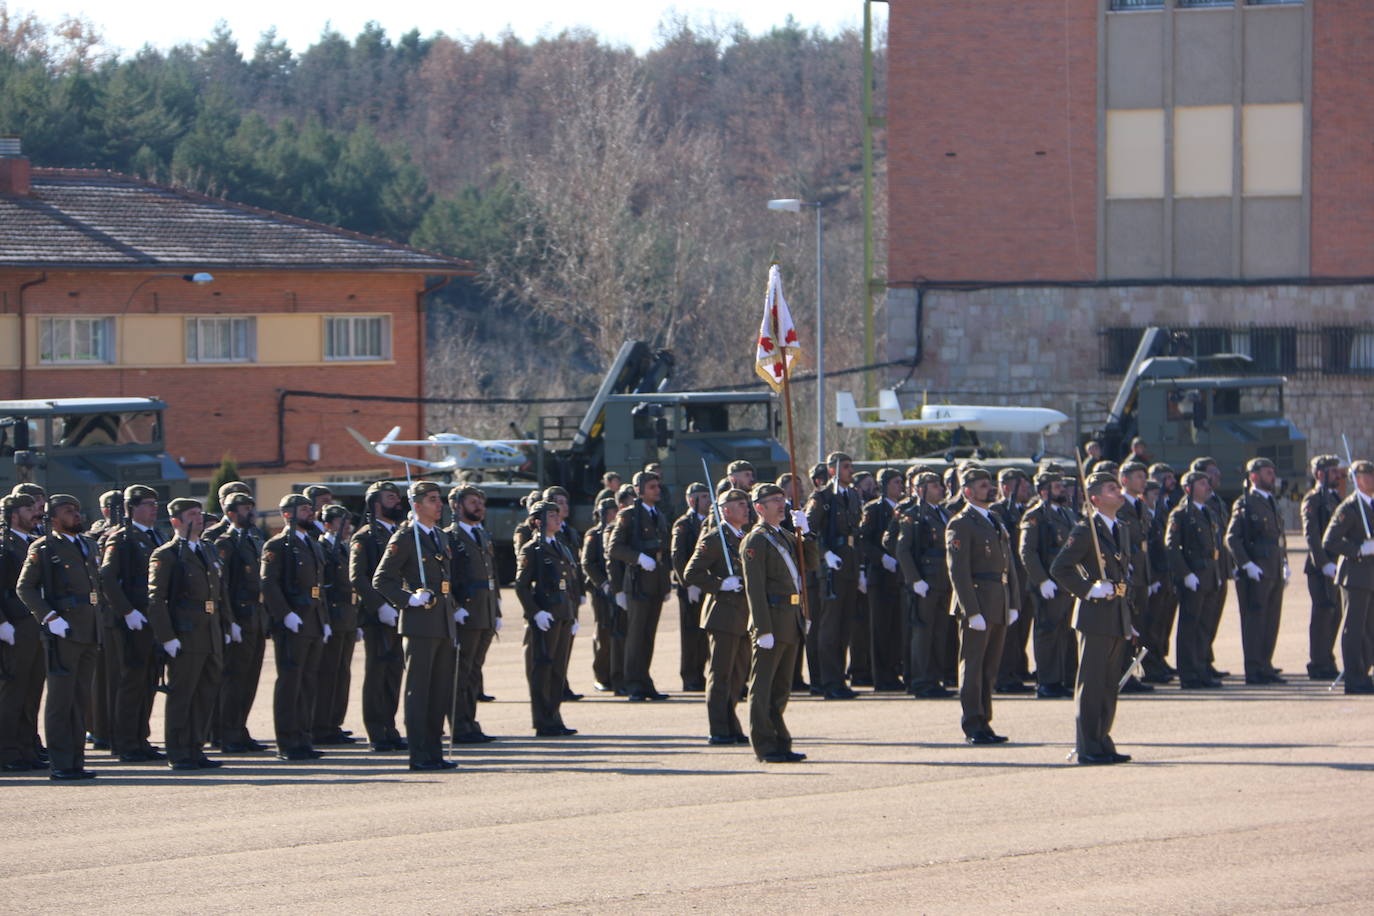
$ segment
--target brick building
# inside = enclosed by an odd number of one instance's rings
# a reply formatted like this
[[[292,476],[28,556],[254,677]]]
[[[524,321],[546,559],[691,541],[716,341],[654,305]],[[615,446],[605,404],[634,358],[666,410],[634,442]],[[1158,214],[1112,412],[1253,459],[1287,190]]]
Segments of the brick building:
[[[421,406],[334,400],[288,401],[280,417],[281,392],[289,389],[418,397],[423,393],[424,298],[445,277],[473,274],[470,264],[390,242],[109,172],[31,168],[13,138],[0,140],[0,399],[114,395],[159,396],[168,403],[165,434],[168,450],[194,480],[206,480],[226,452],[232,453],[245,475],[256,480],[260,505],[271,508],[295,480],[348,478],[384,470],[345,433],[345,424],[377,435],[398,423],[411,435],[421,431]],[[211,275],[212,282],[186,282],[197,273]]]
[[[1364,455],[1374,450],[1368,399],[1374,392],[1374,145],[1374,5],[1363,0],[1074,0],[1062,3],[892,3],[889,22],[887,358],[919,361],[910,389],[961,402],[1016,403],[1094,414],[1115,390],[1143,326],[1188,327],[1195,353],[1232,352],[1250,355],[1255,373],[1289,377],[1287,411],[1316,452],[1336,450],[1343,431]],[[1052,445],[1067,448],[1072,429]]]

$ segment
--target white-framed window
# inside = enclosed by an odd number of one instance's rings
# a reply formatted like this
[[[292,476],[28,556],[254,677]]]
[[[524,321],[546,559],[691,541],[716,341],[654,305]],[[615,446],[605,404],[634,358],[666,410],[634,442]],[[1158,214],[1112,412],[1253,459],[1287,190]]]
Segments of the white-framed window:
[[[39,323],[39,363],[44,364],[91,364],[110,363],[114,361],[114,320],[109,317],[83,317],[42,317]]]
[[[186,361],[198,363],[215,362],[253,362],[256,358],[256,319],[251,317],[187,317],[185,321],[185,347]]]
[[[338,316],[326,318],[325,339],[325,360],[376,360],[389,359],[391,348],[389,316]]]

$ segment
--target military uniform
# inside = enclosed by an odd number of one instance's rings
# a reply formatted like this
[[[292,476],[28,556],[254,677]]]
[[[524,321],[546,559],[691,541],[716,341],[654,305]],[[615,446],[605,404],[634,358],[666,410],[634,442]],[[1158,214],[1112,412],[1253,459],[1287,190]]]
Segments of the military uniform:
[[[613,527],[608,551],[612,559],[619,561],[624,569],[622,590],[626,595],[628,607],[625,648],[625,686],[632,700],[663,697],[656,689],[650,671],[662,603],[671,589],[670,524],[665,513],[652,508],[637,498],[633,505],[620,511]],[[646,571],[638,564],[641,553],[655,560],[654,572]]]
[[[566,666],[577,606],[573,591],[578,575],[576,564],[566,546],[555,537],[531,537],[521,549],[517,559],[516,594],[521,603],[527,625],[524,637],[526,674],[531,698],[532,724],[538,736],[555,737],[574,733],[563,722],[561,711],[566,681]],[[550,617],[547,629],[541,628],[535,617],[546,612]],[[557,507],[549,504],[548,517],[556,516]]]
[[[1167,683],[1172,680],[1173,672],[1167,661],[1170,651],[1170,640],[1177,613],[1179,598],[1167,555],[1166,534],[1169,511],[1161,496],[1151,514],[1151,522],[1147,535],[1147,548],[1152,586],[1158,586],[1147,600],[1147,608],[1142,627],[1138,627],[1142,643],[1149,651],[1142,664],[1146,675],[1144,680],[1159,683]]]
[[[357,599],[349,577],[349,545],[337,540],[327,532],[318,539],[324,555],[324,595],[332,633],[322,647],[312,732],[315,744],[336,743],[353,743],[353,739],[343,732],[342,725],[346,714],[350,690],[352,661],[356,643],[359,620]]]
[[[83,712],[92,683],[100,636],[98,614],[100,577],[95,542],[81,535],[69,535],[53,532],[31,541],[16,587],[17,595],[45,630],[43,637],[46,644],[46,699],[44,709],[44,729],[53,775],[83,774],[86,725]],[[45,621],[60,617],[70,627],[64,636],[56,636]],[[48,504],[55,508],[56,496]]]
[[[692,556],[703,527],[704,518],[690,507],[674,522],[671,538],[671,555],[674,578],[679,607],[680,653],[680,675],[684,691],[701,691],[705,689],[705,670],[709,653],[708,635],[702,626],[703,601],[701,596],[692,602],[685,575],[687,564]],[[690,489],[688,495],[689,504],[694,494]]]
[[[1013,605],[1018,608],[1018,620],[1008,626],[996,682],[996,691],[1016,693],[1026,692],[1030,689],[1023,683],[1029,674],[1029,660],[1027,656],[1027,647],[1031,634],[1033,602],[1024,592],[1012,594]],[[989,508],[999,519],[1010,536],[1014,565],[1018,581],[1025,588],[1027,578],[1020,555],[1021,521],[1027,507],[1009,497],[993,503]],[[1012,476],[1018,483],[1022,476]]]
[[[1185,498],[1169,515],[1165,539],[1169,568],[1179,599],[1176,661],[1181,686],[1187,689],[1222,686],[1210,673],[1210,632],[1208,628],[1208,614],[1224,584],[1220,551],[1217,545],[1220,520],[1215,517],[1210,506]]]
[[[92,749],[111,750],[111,735],[113,728],[113,697],[118,685],[118,665],[109,665],[109,639],[102,639],[102,645],[98,651],[93,686],[90,692],[91,702],[86,714]],[[103,515],[89,526],[85,534],[96,541],[98,553],[103,556],[108,536],[122,526],[123,490],[111,490],[101,494],[100,503]],[[100,614],[101,624],[110,619],[110,609],[106,604],[102,592]]]
[[[1342,615],[1339,590],[1334,578],[1326,572],[1337,562],[1322,546],[1323,535],[1341,500],[1334,490],[1316,483],[1304,496],[1301,505],[1302,527],[1308,553],[1304,566],[1311,603],[1308,673],[1310,677],[1332,680],[1338,675],[1334,652],[1335,642],[1340,632]]]
[[[749,613],[748,600],[743,590],[740,548],[744,535],[728,524],[713,526],[706,536],[699,539],[684,569],[684,581],[701,589],[706,596],[701,604],[702,626],[709,638],[710,653],[706,676],[706,700],[709,734],[718,743],[727,743],[722,739],[747,740],[735,710],[748,677],[750,660]],[[740,589],[727,591],[721,586],[731,575],[740,580]]]
[[[1345,621],[1341,638],[1341,648],[1344,670],[1345,692],[1349,694],[1374,694],[1374,682],[1370,678],[1371,646],[1374,642],[1374,543],[1365,532],[1374,531],[1374,505],[1356,488],[1335,510],[1323,537],[1322,545],[1327,554],[1338,556],[1336,582],[1341,588],[1344,601]]]
[[[156,530],[129,522],[106,536],[100,568],[105,610],[104,621],[107,670],[111,672],[110,706],[112,711],[111,748],[114,753],[129,759],[150,757],[150,720],[162,659],[146,620],[148,605],[149,561],[153,552],[164,540]],[[144,617],[137,630],[131,628],[127,618],[135,611]]]
[[[373,579],[387,544],[396,528],[374,517],[353,534],[350,544],[349,577],[358,599],[365,657],[362,696],[362,710],[365,729],[375,750],[404,749],[405,743],[396,727],[396,715],[399,708],[404,667],[404,646],[398,629],[399,609],[395,623],[382,623],[379,613],[390,602],[373,586]]]
[[[328,615],[323,598],[324,556],[317,541],[289,523],[281,532],[266,542],[262,553],[260,575],[265,605],[271,622],[277,678],[275,683],[273,709],[278,755],[301,759],[313,757],[312,736],[314,709],[317,701],[318,673]],[[287,618],[293,614],[301,620],[295,631],[288,626]]]
[[[847,698],[853,695],[846,683],[846,649],[850,651],[851,673],[866,674],[869,666],[867,611],[860,608],[861,555],[857,542],[862,513],[861,497],[853,487],[841,487],[835,479],[829,485],[812,493],[805,507],[809,529],[815,539],[821,560],[817,567],[821,593],[820,614],[812,624],[820,629],[817,639],[820,686],[828,698]],[[837,570],[825,562],[825,555],[832,555],[840,561]],[[850,636],[859,632],[865,635],[855,643]]]
[[[912,695],[928,698],[942,698],[949,695],[943,685],[957,682],[958,650],[958,624],[950,612],[953,589],[947,564],[946,533],[949,517],[943,507],[919,499],[898,523],[896,554],[906,589],[912,622],[908,658],[907,689]],[[918,595],[912,588],[919,582],[925,582],[926,595]]]
[[[949,522],[946,533],[947,562],[955,598],[955,612],[961,621],[960,679],[961,723],[965,735],[975,743],[987,743],[996,738],[992,730],[992,695],[1000,665],[1006,632],[1020,589],[1016,573],[1010,535],[996,516],[973,505],[968,505]],[[983,617],[984,627],[977,630],[969,624],[977,616]]]
[[[399,525],[389,541],[373,578],[373,586],[389,604],[402,610],[400,632],[406,639],[405,720],[411,765],[428,769],[445,765],[442,744],[443,722],[451,713],[458,636],[451,593],[451,552],[446,535],[438,528],[425,529],[410,520]],[[432,605],[410,606],[410,598],[425,587],[434,596]],[[420,572],[423,561],[423,584]]]
[[[1247,683],[1268,683],[1277,680],[1277,672],[1272,663],[1279,627],[1284,586],[1288,575],[1286,534],[1273,496],[1252,489],[1235,502],[1226,534],[1226,543],[1235,563],[1246,678]],[[1244,570],[1252,561],[1260,569],[1261,575],[1257,582]]]
[[[583,575],[589,586],[596,630],[593,639],[593,676],[598,688],[622,692],[624,687],[624,637],[623,622],[619,621],[621,610],[614,600],[614,591],[609,576],[605,546],[611,532],[611,525],[601,524],[590,530],[585,538],[580,559]]]
[[[13,628],[13,646],[0,642],[0,766],[8,770],[38,769],[43,766],[39,757],[38,715],[42,697],[45,676],[43,634],[37,620],[20,599],[17,588],[20,573],[29,549],[30,539],[16,530],[0,526],[0,621],[8,622]]]
[[[1065,507],[1048,500],[1042,500],[1032,506],[1022,515],[1018,550],[1027,581],[1026,594],[1034,606],[1033,641],[1038,693],[1042,696],[1071,696],[1077,667],[1077,650],[1070,623],[1073,607],[1073,596],[1053,579],[1050,571],[1054,561],[1074,528],[1075,519]],[[1055,585],[1052,597],[1045,598],[1042,587],[1047,580]]]
[[[866,571],[868,633],[863,635],[868,641],[873,681],[876,690],[893,691],[902,689],[901,679],[904,668],[904,644],[902,640],[902,575],[895,557],[884,548],[883,539],[896,514],[895,503],[881,496],[864,504],[858,529],[858,542]]]
[[[456,521],[446,530],[450,540],[453,592],[457,606],[467,611],[467,616],[458,626],[459,651],[457,658],[457,695],[455,699],[455,719],[452,725],[455,742],[487,740],[476,718],[481,670],[501,617],[493,539],[481,525],[472,526]]]
[[[1075,688],[1076,728],[1076,749],[1080,763],[1120,763],[1111,733],[1117,705],[1119,681],[1124,669],[1127,645],[1132,631],[1131,611],[1127,594],[1130,526],[1119,518],[1113,523],[1093,512],[1089,520],[1078,522],[1049,570],[1053,578],[1076,597],[1073,625],[1079,632],[1079,666]],[[1095,581],[1106,581],[1118,586],[1112,595],[1100,598],[1088,597]],[[1095,525],[1104,569],[1100,567],[1089,525]]]
[[[1131,611],[1133,627],[1141,634],[1145,631],[1150,596],[1150,587],[1154,577],[1150,567],[1148,541],[1150,529],[1153,524],[1153,516],[1143,498],[1133,496],[1122,489],[1125,502],[1117,514],[1117,522],[1126,524],[1130,530],[1129,537],[1122,547],[1127,564],[1128,586],[1127,601]],[[1152,687],[1143,684],[1132,674],[1123,692],[1151,692]],[[1123,675],[1130,663],[1130,658],[1123,658]]]
[[[161,645],[177,639],[181,646],[168,661],[165,743],[168,762],[174,769],[192,769],[204,766],[206,732],[220,687],[225,636],[223,589],[219,553],[202,539],[193,543],[176,536],[153,551],[150,568],[148,616],[153,634]]]
[[[225,645],[223,653],[223,670],[218,708],[217,737],[223,749],[234,752],[259,748],[248,732],[247,720],[255,700],[260,679],[269,627],[269,621],[262,601],[261,566],[263,544],[259,530],[251,525],[240,528],[230,524],[223,528],[214,545],[219,554],[225,595],[225,629],[232,632],[232,624],[238,624],[240,638]]]

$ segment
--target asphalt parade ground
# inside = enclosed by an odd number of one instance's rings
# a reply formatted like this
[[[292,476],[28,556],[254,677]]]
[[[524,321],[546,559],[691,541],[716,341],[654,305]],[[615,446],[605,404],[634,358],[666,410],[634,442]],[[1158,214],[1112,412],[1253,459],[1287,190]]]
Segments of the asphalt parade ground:
[[[459,912],[806,913],[1083,912],[1144,913],[1368,912],[1374,891],[1374,697],[1349,697],[1306,679],[1308,596],[1300,571],[1287,589],[1277,658],[1289,684],[1248,688],[1234,675],[1221,690],[1184,692],[1173,686],[1121,700],[1113,735],[1134,763],[1086,768],[1066,761],[1074,734],[1073,701],[998,696],[993,724],[1011,743],[972,748],[961,741],[957,700],[918,700],[866,691],[854,702],[795,696],[786,716],[805,764],[764,765],[746,748],[708,748],[702,695],[674,693],[669,702],[632,704],[591,690],[590,611],[574,648],[570,681],[587,699],[563,707],[573,739],[536,739],[530,727],[517,602],[504,592],[508,629],[489,654],[481,724],[497,743],[457,749],[458,771],[437,774],[408,772],[405,755],[331,746],[318,762],[286,763],[264,754],[227,757],[224,769],[176,775],[160,764],[121,764],[100,751],[87,756],[98,780],[52,785],[43,774],[0,777],[0,799],[7,828],[0,846],[0,913]],[[679,687],[675,600],[669,600],[659,634],[654,673],[660,689]],[[1233,589],[1216,646],[1218,666],[1241,672],[1240,636]],[[271,740],[271,651],[250,726],[255,738]],[[348,727],[361,734],[358,694],[363,667],[359,646]],[[161,745],[161,702],[154,712],[153,741]]]

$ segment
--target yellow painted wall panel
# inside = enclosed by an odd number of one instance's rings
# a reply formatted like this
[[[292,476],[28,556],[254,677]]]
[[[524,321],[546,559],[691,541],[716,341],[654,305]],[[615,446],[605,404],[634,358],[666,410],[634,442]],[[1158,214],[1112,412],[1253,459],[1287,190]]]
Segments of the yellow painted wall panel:
[[[1174,109],[1174,193],[1176,197],[1222,197],[1231,195],[1233,184],[1233,106],[1212,106],[1178,107]]]
[[[1161,198],[1164,193],[1164,113],[1162,109],[1141,109],[1137,110],[1112,110],[1107,112],[1107,162],[1106,191],[1108,198]]]
[[[19,367],[20,354],[19,349],[20,327],[18,315],[6,314],[0,316],[0,368],[13,369]]]
[[[1303,154],[1304,112],[1302,103],[1286,104],[1256,104],[1243,106],[1242,114],[1242,191],[1247,196],[1295,196],[1302,194],[1303,178],[1302,162]]]
[[[257,316],[258,364],[286,364],[315,363],[323,360],[323,320],[319,314],[273,314]]]
[[[125,315],[116,331],[116,346],[120,355],[118,363],[128,367],[174,365],[184,362],[184,317],[179,315],[147,314],[147,315]]]

